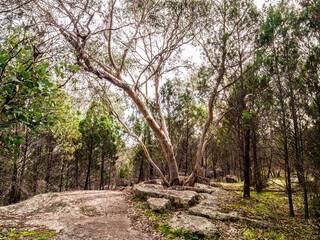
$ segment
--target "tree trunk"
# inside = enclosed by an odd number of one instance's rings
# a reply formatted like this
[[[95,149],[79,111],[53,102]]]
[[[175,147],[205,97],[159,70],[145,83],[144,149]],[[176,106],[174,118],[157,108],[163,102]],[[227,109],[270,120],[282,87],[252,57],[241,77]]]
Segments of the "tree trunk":
[[[38,155],[35,160],[33,164],[33,193],[35,194],[37,193],[37,189],[38,173],[38,163],[40,162],[41,158],[41,147],[38,147],[37,149]]]
[[[178,169],[172,146],[171,141],[164,131],[154,119],[151,115],[146,106],[134,90],[128,85],[123,88],[124,90],[138,107],[140,111],[155,134],[160,144],[168,164],[169,172],[169,184],[171,185],[175,185],[179,184],[179,180]]]
[[[139,171],[139,172],[138,182],[144,181],[144,176],[143,161],[144,163],[143,158],[141,158],[140,166]]]
[[[102,151],[101,156],[101,162],[100,177],[100,190],[104,190],[104,155]]]
[[[76,151],[75,156],[75,187],[78,191],[79,187],[79,156],[78,151]]]
[[[270,159],[269,163],[268,172],[267,178],[269,179],[271,174],[272,174],[272,170],[271,172],[272,167],[273,157],[273,152],[272,143],[271,141],[270,152]]]
[[[291,76],[290,78],[289,76],[289,80],[290,98],[291,112],[294,128],[294,139],[295,159],[295,166],[297,173],[299,182],[303,189],[304,193],[304,200],[305,214],[305,218],[309,218],[308,209],[308,194],[306,180],[304,174],[303,160],[302,159],[300,145],[299,131],[297,115],[295,107],[295,102]]]
[[[50,181],[51,169],[52,156],[53,154],[52,152],[53,150],[51,146],[48,147],[49,153],[48,152],[49,156],[45,159],[47,160],[46,165],[47,163],[46,170],[46,174],[45,178],[46,184],[46,192],[50,191],[49,190]],[[49,144],[50,145],[51,145],[51,141],[49,141]]]
[[[93,146],[93,139],[91,136],[89,148],[88,151],[89,149],[88,164],[86,178],[84,189],[84,190],[88,190],[89,184],[90,175],[91,167],[92,160]]]
[[[283,95],[283,91],[279,74],[278,72],[277,81],[279,92],[279,97],[281,108],[281,118],[282,124],[281,122],[283,139],[284,149],[285,171],[286,171],[286,184],[288,196],[289,204],[290,216],[294,216],[293,204],[292,199],[291,179],[291,174],[289,162],[288,142],[287,133],[287,129],[286,118],[284,102]]]
[[[18,196],[18,184],[17,177],[18,171],[17,160],[14,160],[13,170],[11,182],[11,189],[9,195],[8,203],[10,204],[17,203],[19,201]]]
[[[249,127],[245,130],[244,145],[244,153],[243,157],[244,177],[244,184],[243,197],[251,198],[250,197],[250,153],[249,155],[250,149],[250,129]]]
[[[151,138],[151,134],[149,129],[148,128],[147,142],[148,150],[151,157],[152,157],[152,150],[151,145],[152,143]],[[153,166],[149,163],[149,179],[152,179],[154,174],[154,170]],[[170,133],[170,130],[169,131]]]
[[[187,110],[187,115],[186,119],[187,123],[186,133],[186,137],[185,152],[185,161],[186,165],[185,170],[185,176],[187,176],[189,174],[188,169],[189,171],[188,166],[189,163],[188,162],[189,155],[188,157],[189,141],[189,115]],[[187,107],[188,109],[188,105],[187,103]]]
[[[263,185],[263,180],[261,174],[260,163],[258,162],[257,155],[257,139],[256,126],[254,125],[252,129],[252,148],[254,167],[254,178],[255,190],[259,193],[263,192],[262,191]]]
[[[108,177],[109,175],[108,182],[108,188],[110,191],[111,179],[111,173],[113,162],[113,161],[112,159],[109,165],[109,173]]]
[[[65,190],[67,191],[69,188],[69,183],[70,179],[69,179],[70,165],[70,161],[68,161],[67,164],[67,170],[66,177]]]
[[[59,188],[59,192],[62,192],[63,186],[63,178],[65,163],[63,159],[62,164],[62,165],[60,173],[60,181]]]
[[[19,187],[20,189],[18,193],[18,201],[22,200],[21,199],[21,192],[23,185],[24,176],[26,164],[27,158],[27,153],[29,145],[28,144],[28,132],[26,129],[25,143],[25,147],[23,152],[24,152],[22,157],[21,174],[20,172],[19,183]]]

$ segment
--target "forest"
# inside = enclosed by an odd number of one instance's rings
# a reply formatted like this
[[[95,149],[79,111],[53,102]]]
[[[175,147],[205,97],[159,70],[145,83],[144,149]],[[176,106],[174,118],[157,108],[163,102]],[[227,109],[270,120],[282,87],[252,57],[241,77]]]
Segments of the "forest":
[[[267,2],[260,8],[251,0],[167,0],[80,0],[12,0],[0,2],[0,181],[0,206],[19,202],[41,193],[75,190],[99,190],[112,189],[154,179],[161,179],[165,186],[191,186],[209,178],[223,183],[228,175],[235,175],[241,183],[241,195],[246,199],[252,197],[252,192],[261,193],[268,187],[270,179],[279,180],[287,202],[286,214],[292,216],[298,214],[294,204],[298,192],[304,218],[320,216],[320,0],[310,0]]]

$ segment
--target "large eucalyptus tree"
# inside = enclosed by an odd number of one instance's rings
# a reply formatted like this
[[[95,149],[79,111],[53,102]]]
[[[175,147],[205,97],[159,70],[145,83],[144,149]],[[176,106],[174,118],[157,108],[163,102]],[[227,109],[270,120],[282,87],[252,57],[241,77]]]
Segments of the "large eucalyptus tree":
[[[219,1],[214,2],[210,1],[187,0],[183,1],[171,0],[122,0],[102,1],[88,0],[84,1],[64,0],[41,0],[23,7],[38,21],[38,25],[44,27],[48,33],[48,39],[57,35],[62,44],[67,44],[73,52],[73,57],[76,63],[87,73],[96,79],[96,84],[101,87],[101,97],[128,132],[132,136],[140,143],[150,163],[163,180],[166,185],[182,184],[193,185],[197,179],[200,164],[208,144],[215,134],[219,121],[225,116],[226,108],[223,96],[226,89],[239,79],[236,68],[231,69],[234,64],[232,60],[234,48],[230,40],[232,35],[236,36],[240,24],[249,24],[249,19],[253,12],[253,5],[248,1]],[[205,39],[211,31],[216,31],[217,38],[221,44],[216,65],[212,60],[212,85],[208,88],[207,101],[207,116],[205,124],[200,131],[201,135],[195,157],[195,165],[192,173],[186,180],[179,179],[178,168],[172,143],[169,135],[165,116],[160,99],[160,89],[163,76],[169,72],[181,66],[179,56],[184,46],[189,46],[193,40],[198,39],[198,43]],[[129,128],[120,118],[112,106],[113,101],[108,94],[109,89],[120,89],[125,96],[129,97],[142,114],[160,144],[169,169],[169,179],[165,178],[164,174],[152,159],[144,143]],[[147,95],[143,90],[147,83],[152,89],[153,98]],[[211,29],[202,35],[204,28]],[[211,19],[217,12],[221,15]],[[221,108],[215,111],[218,102]],[[206,49],[206,51],[215,51],[215,49]],[[211,61],[207,52],[207,61]],[[231,72],[226,75],[226,68]],[[233,75],[232,81],[227,78]]]

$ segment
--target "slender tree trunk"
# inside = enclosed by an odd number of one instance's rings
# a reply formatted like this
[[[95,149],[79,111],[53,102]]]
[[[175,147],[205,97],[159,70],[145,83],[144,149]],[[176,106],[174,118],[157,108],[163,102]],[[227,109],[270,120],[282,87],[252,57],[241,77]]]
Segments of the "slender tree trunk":
[[[293,204],[292,199],[291,179],[291,172],[289,164],[288,148],[287,143],[287,137],[285,136],[284,144],[285,158],[285,166],[287,175],[286,182],[287,189],[288,195],[289,205],[290,215],[293,216],[294,216]]]
[[[88,190],[89,184],[90,174],[92,161],[93,145],[93,139],[91,136],[90,142],[89,149],[88,164],[86,178],[84,190]]]
[[[109,175],[108,182],[108,188],[110,191],[111,179],[111,173],[113,162],[113,161],[112,159],[109,165],[109,171],[108,175],[109,173],[108,177]]]
[[[270,154],[270,159],[269,163],[268,172],[267,178],[269,179],[271,174],[272,174],[271,168],[272,170],[273,155],[272,141],[271,139]]]
[[[18,198],[18,184],[17,179],[18,171],[17,160],[14,160],[13,169],[12,177],[11,182],[11,189],[9,194],[9,198],[8,202],[9,204],[16,203],[19,201]]]
[[[67,170],[66,177],[65,190],[67,191],[69,188],[69,184],[70,178],[69,180],[70,166],[70,161],[68,161],[67,164]]]
[[[33,164],[33,193],[35,194],[37,193],[37,189],[38,173],[38,164],[41,160],[41,147],[38,147],[37,149],[38,155],[35,160]]]
[[[75,188],[78,189],[79,189],[79,157],[78,150],[75,154]]]
[[[186,166],[185,171],[185,176],[189,175],[188,174],[188,163],[189,165],[188,161],[189,155],[188,157],[189,141],[189,125],[188,112],[187,114],[187,121],[186,119],[187,123],[186,136],[185,153],[185,161],[186,165],[184,166]]]
[[[250,129],[249,127],[245,130],[244,145],[244,153],[243,157],[244,169],[244,185],[243,196],[249,198],[250,198],[250,153],[249,155],[250,149]]]
[[[62,192],[63,188],[63,179],[65,164],[64,159],[62,162],[62,165],[60,173],[60,181],[59,188],[59,192]]]
[[[262,192],[262,187],[263,189],[262,183],[263,185],[262,179],[260,165],[257,158],[257,139],[256,126],[253,126],[252,131],[252,148],[254,167],[254,178],[255,190],[260,193]]]
[[[49,142],[48,152],[49,150],[48,155],[49,156],[45,159],[47,160],[46,165],[46,174],[45,178],[46,184],[46,192],[48,192],[50,183],[51,168],[51,164],[53,155],[53,150],[51,146],[51,139]]]
[[[24,151],[22,158],[21,171],[19,181],[19,186],[20,190],[18,194],[18,201],[22,200],[21,199],[21,192],[23,185],[24,176],[26,164],[27,159],[28,145],[29,147],[28,142],[28,132],[26,129],[25,143],[25,147],[23,153]]]
[[[151,138],[151,134],[149,128],[148,131],[147,140],[148,150],[150,155],[152,158],[152,150],[151,145],[152,143]],[[154,174],[154,170],[153,166],[149,163],[149,179],[152,179]],[[169,131],[170,133],[170,130]]]
[[[291,76],[289,78],[290,99],[291,107],[291,112],[294,128],[294,139],[295,159],[295,166],[297,173],[299,182],[303,189],[304,193],[304,200],[305,214],[305,218],[309,218],[308,209],[308,194],[306,180],[304,174],[303,160],[302,159],[300,145],[299,131],[297,115],[295,107],[295,102]]]
[[[100,190],[104,190],[104,155],[102,151],[101,156],[101,162],[100,177]]]
[[[279,97],[281,108],[282,133],[283,137],[284,151],[285,169],[286,173],[286,184],[288,195],[289,204],[290,216],[294,216],[293,204],[292,199],[291,179],[291,172],[289,162],[288,142],[287,133],[287,129],[286,118],[284,102],[283,95],[283,91],[279,74],[278,72],[277,81],[279,92]]]
[[[139,172],[138,182],[144,181],[144,176],[143,161],[144,163],[143,158],[141,158],[140,166],[139,171]]]

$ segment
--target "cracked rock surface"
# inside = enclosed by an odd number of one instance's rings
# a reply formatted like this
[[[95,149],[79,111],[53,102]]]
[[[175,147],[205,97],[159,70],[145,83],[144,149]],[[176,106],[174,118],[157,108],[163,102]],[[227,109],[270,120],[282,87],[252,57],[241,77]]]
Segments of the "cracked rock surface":
[[[195,234],[209,237],[218,236],[219,234],[218,230],[215,225],[205,218],[197,216],[181,214],[170,219],[168,223],[171,228],[182,230],[185,230],[193,234]]]
[[[134,229],[132,225],[132,221],[128,215],[128,204],[126,203],[124,193],[116,191],[72,191],[74,192],[52,193],[38,195],[20,203],[3,207],[0,207],[0,229],[16,229],[20,231],[31,231],[35,229],[51,229],[57,232],[51,239],[118,239],[122,240],[129,239],[137,240],[144,239],[160,239],[149,232],[143,232],[138,229]]]

